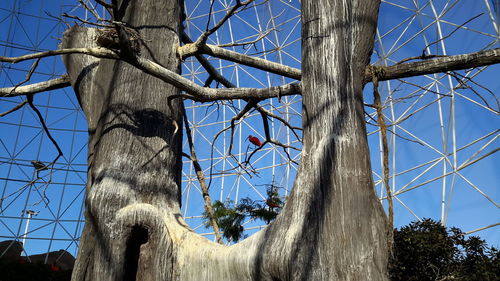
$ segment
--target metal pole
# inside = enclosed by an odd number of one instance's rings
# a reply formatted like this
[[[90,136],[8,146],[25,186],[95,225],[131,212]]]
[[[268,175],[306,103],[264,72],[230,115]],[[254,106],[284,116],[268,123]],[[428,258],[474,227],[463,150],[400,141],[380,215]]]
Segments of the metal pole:
[[[25,213],[29,215],[28,216],[25,228],[22,242],[24,250],[25,249],[26,249],[25,245],[25,241],[27,237],[27,233],[30,221],[33,215],[37,215],[38,212],[31,210],[24,210]]]

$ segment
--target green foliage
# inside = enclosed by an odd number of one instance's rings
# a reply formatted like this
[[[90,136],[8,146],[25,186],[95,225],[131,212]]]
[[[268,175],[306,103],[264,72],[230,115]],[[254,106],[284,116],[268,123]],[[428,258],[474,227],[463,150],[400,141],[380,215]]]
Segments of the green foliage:
[[[462,279],[460,280],[482,280],[486,281],[491,280],[500,280],[500,253],[497,248],[491,247],[491,248],[486,245],[484,240],[474,236],[465,239],[464,234],[458,229],[452,227],[452,231],[454,234],[454,240],[461,250],[460,251],[456,258],[457,262],[457,271]]]
[[[281,210],[284,203],[272,186],[267,188],[267,199],[262,202],[264,200],[257,200],[255,201],[247,197],[240,200],[240,204],[236,204],[232,201],[228,201],[224,203],[218,200],[213,203],[212,207],[214,211],[214,215],[220,229],[223,233],[224,238],[236,242],[240,240],[243,234],[244,229],[242,225],[246,217],[250,218],[263,220],[267,224],[274,220]],[[211,227],[210,221],[207,213],[205,211],[203,215],[205,219],[205,227]]]
[[[488,247],[483,240],[473,236],[466,239],[463,232],[457,228],[452,228],[448,230],[438,222],[426,218],[421,222],[413,222],[409,225],[394,231],[394,249],[389,266],[390,280],[397,281],[402,280],[417,281],[436,280],[487,281],[500,280],[500,255],[497,249]]]
[[[226,239],[230,239],[234,241],[238,241],[240,239],[244,229],[243,228],[242,224],[245,217],[245,214],[238,211],[237,208],[231,207],[231,205],[234,205],[232,201],[227,202],[225,204],[217,200],[212,206],[216,220],[220,229],[223,233],[223,235]],[[204,225],[208,228],[211,227],[208,215],[205,211],[203,214],[206,220]]]

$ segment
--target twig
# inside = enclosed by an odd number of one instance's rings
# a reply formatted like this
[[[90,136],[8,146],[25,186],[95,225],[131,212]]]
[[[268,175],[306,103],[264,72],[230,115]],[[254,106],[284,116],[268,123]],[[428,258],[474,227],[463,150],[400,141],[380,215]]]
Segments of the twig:
[[[228,153],[230,155],[232,155],[232,151],[234,136],[235,122],[239,120],[244,117],[244,115],[248,113],[251,109],[255,107],[255,105],[260,101],[256,100],[251,100],[249,101],[248,101],[244,108],[235,116],[231,119],[230,124],[231,131],[230,136],[230,140],[229,144]]]
[[[244,165],[238,161],[238,160],[232,153],[232,149],[234,141],[235,122],[243,119],[245,115],[249,112],[258,104],[259,100],[255,99],[250,99],[247,103],[243,109],[235,116],[231,119],[229,128],[231,129],[230,134],[230,138],[228,150],[228,155],[234,159],[238,166],[239,167],[243,169],[250,177],[252,177],[247,169],[248,169],[247,165]],[[257,174],[257,173],[253,167],[250,167],[250,172]]]
[[[404,140],[416,143],[422,146],[424,146],[424,144],[419,141],[410,139],[411,138],[404,137],[390,129],[388,128],[394,126],[395,126],[401,122],[397,122],[399,123],[392,123],[388,125],[386,125],[387,129],[387,131]],[[373,123],[366,121],[367,124],[378,127],[377,120],[376,120],[369,114],[365,111],[366,116],[373,121],[375,122]],[[374,108],[376,107],[373,105],[366,105]],[[374,133],[378,131],[377,129]]]
[[[424,87],[415,83],[410,82],[402,79],[396,79],[400,82],[404,84],[407,84],[415,87],[426,92],[429,92],[436,95],[443,97],[451,97],[451,95],[449,94],[444,94],[436,91],[429,88]],[[417,94],[413,95],[411,94],[404,97],[396,99],[393,99],[393,101],[397,102],[397,101],[409,99],[413,98],[417,96],[419,96],[422,94]],[[433,84],[426,84],[430,86]]]
[[[387,126],[386,126],[382,109],[381,100],[380,95],[378,91],[378,79],[377,75],[378,71],[374,66],[372,72],[372,77],[374,100],[374,106],[377,112],[377,122],[380,128],[381,136],[382,140],[383,154],[383,161],[382,165],[383,171],[383,182],[387,194],[388,204],[388,218],[389,222],[387,232],[387,241],[388,247],[392,253],[393,246],[393,242],[394,214],[392,193],[390,189],[389,182],[389,151],[387,139]]]
[[[457,81],[460,85],[470,90],[484,102],[485,106],[489,108],[493,111],[497,113],[499,113],[500,109],[500,103],[496,95],[492,91],[487,88],[476,82],[471,78],[463,75],[454,71],[449,73],[452,75]],[[495,100],[497,107],[497,109],[492,108],[484,97],[466,83],[462,81],[462,79],[472,83],[477,86],[487,91]]]
[[[212,0],[210,2],[210,7],[209,12],[207,18],[207,22],[205,30],[207,32],[209,29],[209,27],[212,15],[213,9],[213,7],[215,2],[216,1]]]
[[[41,114],[38,109],[34,106],[33,101],[33,94],[28,94],[26,101],[22,102],[12,109],[6,112],[5,114],[12,112],[17,110],[23,106],[28,103],[30,107],[34,110],[38,117],[41,123],[44,130],[49,138],[55,146],[58,152],[58,156],[54,159],[53,163],[55,163],[60,156],[62,156],[62,152],[60,148],[57,143],[50,134],[50,133],[45,123]],[[33,64],[30,70],[26,76],[25,80],[24,80],[12,88],[12,89],[9,93],[10,96],[19,86],[30,80],[33,73],[36,69],[38,65],[41,58],[37,58]],[[37,168],[37,177],[39,177],[38,174],[40,170]],[[4,117],[4,114],[0,115]],[[45,195],[45,189],[44,192]]]
[[[267,110],[262,106],[258,105],[256,105],[256,109],[262,114],[264,114],[267,116],[278,120],[290,129],[297,139],[298,141],[302,142],[301,138],[300,137],[295,130],[302,130],[302,128],[293,126],[287,121],[283,118]]]
[[[94,10],[96,9],[91,8],[82,0],[78,0],[79,3],[88,11],[93,14],[96,19],[99,20],[102,18],[97,14],[98,13]]]
[[[27,102],[26,100],[13,107],[13,108],[2,113],[0,113],[0,117],[3,117],[9,114],[18,110],[24,106],[24,105],[28,103]]]
[[[395,64],[393,65],[397,65],[413,60],[425,60],[442,57],[447,57],[444,55],[432,55],[422,54],[422,55],[405,58],[406,59],[401,60]]]
[[[39,58],[35,60],[35,61],[32,65],[26,76],[24,80],[14,86],[11,91],[10,93],[11,95],[13,91],[14,93],[18,87],[27,82],[31,79],[32,75],[36,69],[39,63],[41,58]]]
[[[38,180],[42,179],[39,173],[44,170],[49,170],[49,180],[43,183],[43,187],[42,197],[40,201],[33,203],[36,205],[45,200],[47,200],[47,206],[50,201],[46,194],[47,188],[51,184],[53,176],[54,166],[57,161],[63,154],[59,146],[55,140],[51,135],[39,110],[34,106],[33,101],[33,94],[27,95],[27,96],[26,104],[27,102],[32,109],[33,109],[40,121],[42,126],[48,137],[54,145],[58,151],[58,155],[54,158],[52,162],[42,167],[35,166],[39,162],[34,162],[36,172],[36,178],[24,185],[22,187],[8,195],[0,199],[0,205],[4,200],[13,195],[21,191],[27,187],[35,184]]]
[[[199,46],[206,43],[206,41],[210,35],[217,31],[227,20],[235,14],[240,7],[244,7],[254,1],[255,0],[249,0],[242,2],[238,0],[235,6],[233,6],[219,22],[213,27],[209,30],[208,29],[209,22],[207,22],[207,30],[202,34],[199,37],[194,44]],[[213,1],[210,8],[210,12],[212,12]]]
[[[242,168],[248,175],[247,166],[248,165],[254,170],[249,161],[249,159],[245,160],[245,165],[242,165],[232,154],[232,149],[234,137],[235,122],[239,120],[254,107],[263,116],[264,128],[268,127],[266,115],[277,119],[290,128],[300,142],[300,138],[294,129],[299,129],[301,128],[292,127],[287,121],[280,117],[271,113],[258,104],[259,100],[251,99],[243,99],[248,102],[245,107],[239,114],[232,118],[230,126],[217,133],[214,142],[215,142],[219,134],[228,129],[231,129],[228,155],[232,157],[240,168]],[[210,77],[222,83],[226,88],[233,88],[236,86],[226,79],[210,64],[206,58],[199,54],[195,56],[210,75]],[[297,164],[297,162],[292,159],[286,149],[289,148],[298,149],[291,146],[287,146],[270,138],[269,133],[266,133],[267,137],[266,136],[267,141],[279,146],[282,146],[287,156],[293,163]],[[188,35],[183,33],[183,40],[186,44],[192,42]],[[212,166],[211,164],[209,187],[212,179]],[[253,151],[251,155],[252,155],[257,151]],[[213,153],[213,146],[211,152]]]
[[[52,165],[64,154],[56,141],[52,136],[49,131],[48,127],[46,125],[42,115],[40,112],[33,103],[33,94],[29,94],[28,96],[27,94],[27,101],[29,106],[31,107],[38,117],[43,129],[47,135],[47,136],[53,144],[57,150],[58,154],[52,162],[48,165],[46,166]]]
[[[269,27],[266,31],[262,32],[258,32],[261,34],[258,34],[252,35],[242,39],[236,41],[240,41],[257,36],[257,38],[253,40],[244,42],[238,42],[232,43],[222,44],[216,45],[219,47],[224,48],[222,47],[227,47],[244,46],[244,50],[246,45],[254,45],[255,48],[255,43],[256,43],[266,37],[268,34],[277,29],[277,26],[280,26],[284,23],[280,24],[269,29]],[[275,16],[272,16],[268,21],[266,28],[270,25],[268,24],[272,22],[275,20],[283,14],[285,10],[284,10]],[[276,51],[276,48],[272,49]],[[269,51],[270,50],[266,50],[265,52]]]
[[[239,124],[243,120],[240,120],[243,115],[239,114],[241,117],[237,119],[238,115],[232,118],[231,123],[232,121],[232,124],[224,128],[215,134],[214,138],[211,145],[211,157],[210,155],[211,162],[209,174],[209,182],[208,187],[210,188],[212,182],[213,176],[213,170],[214,148],[216,141],[221,134],[226,131]],[[244,171],[251,177],[252,177],[248,170],[247,169],[249,168],[241,164],[231,152],[232,146],[232,139],[230,145],[231,146],[228,150],[229,156],[235,160],[237,166],[232,169],[240,168]],[[251,170],[249,171],[255,174],[256,174],[256,170]],[[231,139],[233,138],[232,131],[231,133]],[[233,124],[234,121],[234,126]]]
[[[287,150],[288,149],[294,149],[298,151],[300,151],[301,150],[292,146],[286,145],[271,138],[269,126],[266,113],[262,111],[260,113],[262,118],[264,131],[266,138],[266,140],[246,158],[244,163],[250,165],[251,165],[250,161],[252,156],[258,151],[262,149],[267,143],[271,143],[277,146],[281,146],[290,161],[298,165],[298,163],[291,158]]]
[[[274,145],[282,147],[289,160],[290,161],[295,164],[298,165],[299,163],[292,159],[287,150],[285,149],[293,149],[297,151],[301,151],[302,150],[293,146],[287,145],[286,145],[273,139],[266,139],[262,144],[261,146],[257,148],[253,151],[251,153],[245,160],[244,163],[245,164],[251,165],[250,161],[253,155],[257,152],[261,150],[266,145],[264,144],[270,143],[274,144]]]
[[[219,244],[223,244],[223,241],[220,232],[216,217],[212,208],[212,203],[208,188],[203,171],[199,162],[197,158],[192,138],[191,131],[184,106],[182,106],[182,111],[187,138],[190,149],[190,154],[189,158],[192,162],[202,191],[202,195],[204,200],[204,206],[215,234],[216,239]]]
[[[426,49],[433,45],[438,43],[450,37],[457,31],[468,23],[483,15],[485,13],[481,13],[469,19],[457,27],[447,35],[435,41],[430,43],[422,49],[422,56],[425,56]]]
[[[85,20],[77,16],[66,14],[68,13],[63,13],[62,16],[64,17],[73,19],[85,24],[86,24],[99,27],[109,28],[113,27],[112,25],[108,24],[102,24]]]
[[[3,201],[16,194],[20,192],[27,187],[32,185],[38,181],[38,180],[42,178],[38,176],[38,172],[37,174],[37,178],[28,182],[27,183],[16,190],[7,195],[3,196],[5,197],[0,198],[0,212],[4,210],[1,210],[1,207],[3,203]]]
[[[48,17],[53,19],[64,24],[65,24],[66,28],[71,28],[71,25],[69,23],[62,19],[62,17],[55,16],[50,13],[46,11],[43,12],[48,16]],[[58,39],[60,38],[55,37]]]
[[[100,0],[95,0],[95,2],[108,9],[112,9],[114,6],[111,4],[104,2],[106,1]]]
[[[221,44],[217,45],[217,46],[221,48],[228,47],[244,46],[249,45],[254,45],[261,40],[271,33],[274,29],[271,29],[259,34],[257,38],[253,40],[244,42],[236,43]],[[256,36],[257,34],[250,36],[249,38]]]

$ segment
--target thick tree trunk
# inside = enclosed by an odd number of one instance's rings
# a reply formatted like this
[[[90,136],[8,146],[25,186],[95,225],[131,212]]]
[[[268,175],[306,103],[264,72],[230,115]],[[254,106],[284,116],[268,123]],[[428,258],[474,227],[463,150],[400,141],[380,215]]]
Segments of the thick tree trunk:
[[[248,239],[229,247],[210,242],[189,230],[183,222],[179,212],[180,162],[181,132],[175,125],[181,126],[178,105],[171,109],[167,103],[167,96],[178,93],[177,89],[120,61],[90,58],[82,55],[69,55],[64,58],[67,69],[89,124],[89,174],[86,198],[86,223],[72,280],[368,280],[386,280],[387,249],[385,216],[373,188],[363,111],[362,87],[365,70],[371,54],[379,4],[378,0],[302,0],[303,48],[302,74],[304,143],[302,159],[294,188],[282,212],[270,226]],[[147,48],[141,48],[141,55],[149,57],[172,70],[179,71],[179,63],[175,51],[179,36],[181,2],[149,0],[145,1],[123,1],[121,20],[137,27]],[[62,47],[94,47],[99,33],[94,29],[75,27],[66,32]]]
[[[386,235],[386,218],[373,186],[364,117],[362,90],[364,73],[372,51],[380,0],[339,1],[325,0],[303,0],[302,5],[302,80],[304,141],[301,161],[294,187],[284,209],[276,221],[260,234],[265,238],[260,241],[260,266],[276,280],[387,280],[386,269],[388,254]]]
[[[88,178],[86,198],[86,224],[80,243],[80,249],[72,280],[137,280],[155,280],[160,280],[159,276],[170,279],[167,274],[172,272],[172,256],[166,230],[160,218],[165,214],[178,214],[179,207],[181,170],[181,132],[175,129],[175,125],[181,125],[179,102],[171,110],[167,103],[167,96],[180,93],[178,89],[142,72],[129,64],[116,60],[94,59],[80,55],[73,55],[63,58],[83,109],[87,117],[89,130]],[[151,59],[173,71],[180,72],[180,63],[176,56],[176,48],[179,44],[179,38],[182,4],[178,0],[152,1],[119,1],[115,19],[123,21],[138,30],[143,45],[140,50],[141,55]],[[95,47],[102,33],[94,29],[74,27],[65,33],[62,47],[80,46],[85,47]]]
[[[302,262],[309,263],[310,267],[303,267],[296,275],[303,277],[297,280],[384,280],[388,252],[386,244],[386,219],[373,187],[365,125],[362,94],[364,71],[369,62],[372,50],[380,0],[333,1],[329,0],[302,0],[302,69],[304,142],[300,169],[292,198],[302,203],[290,202],[294,212],[305,213],[303,228],[299,237],[308,243],[301,243],[296,251]]]

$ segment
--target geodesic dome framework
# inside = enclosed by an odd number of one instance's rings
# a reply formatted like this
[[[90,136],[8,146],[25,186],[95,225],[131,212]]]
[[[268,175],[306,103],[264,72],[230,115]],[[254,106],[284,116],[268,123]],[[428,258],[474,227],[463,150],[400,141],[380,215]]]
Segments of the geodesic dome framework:
[[[470,232],[486,228],[476,233],[498,245],[499,178],[495,170],[498,166],[498,120],[499,106],[496,94],[500,85],[495,81],[500,66],[490,66],[446,74],[442,73],[401,80],[381,82],[379,88],[388,125],[390,176],[389,184],[394,195],[396,225],[402,225],[414,220],[430,217]],[[66,88],[35,95],[34,102],[63,153],[51,169],[37,171],[33,160],[49,165],[58,154],[43,128],[36,113],[27,106],[0,118],[2,132],[0,140],[0,240],[17,240],[25,242],[25,255],[64,249],[75,255],[83,223],[83,202],[86,177],[86,120],[71,89]],[[184,101],[197,156],[209,183],[212,200],[235,202],[247,197],[257,200],[266,200],[266,188],[273,185],[284,199],[292,187],[300,154],[301,99],[298,95],[260,102],[262,107],[276,117],[267,119],[271,138],[285,146],[267,144],[256,152],[247,138],[252,135],[265,140],[263,119],[257,111],[251,111],[235,122],[234,133],[230,130],[231,121],[246,105],[245,101],[209,103],[202,104]],[[379,65],[392,65],[408,57],[424,55],[451,55],[499,47],[498,1],[444,1],[382,1],[373,62]],[[231,50],[300,68],[300,4],[298,0],[260,1],[235,15],[207,41],[212,45],[225,45]],[[91,21],[94,17],[78,3],[11,0],[0,4],[1,56],[13,56],[56,48],[67,21],[58,17],[65,12]],[[184,158],[182,214],[194,230],[212,239],[212,230],[204,227],[203,204],[200,187],[190,160]],[[287,84],[291,79],[207,56],[207,60],[236,87],[266,87]],[[223,17],[235,1],[212,1],[201,1],[185,1],[185,32],[194,41],[205,29],[209,17],[211,26]],[[381,140],[374,110],[368,105],[365,112],[376,188],[384,205],[387,198],[381,183]],[[14,86],[23,81],[32,68],[32,62],[0,65],[0,87]],[[47,80],[66,73],[59,57],[42,59],[28,83]],[[219,87],[196,58],[192,57],[183,62],[183,75],[198,84]],[[0,111],[4,112],[24,101],[23,97],[1,98]],[[265,226],[264,221],[244,221],[245,232],[249,234]],[[365,103],[372,104],[372,90],[369,84],[365,92]],[[189,154],[189,147],[186,139],[183,150]],[[97,6],[93,1],[84,1],[89,6]],[[103,8],[96,10],[104,17]]]

